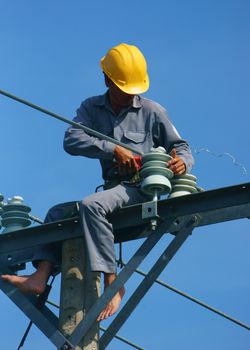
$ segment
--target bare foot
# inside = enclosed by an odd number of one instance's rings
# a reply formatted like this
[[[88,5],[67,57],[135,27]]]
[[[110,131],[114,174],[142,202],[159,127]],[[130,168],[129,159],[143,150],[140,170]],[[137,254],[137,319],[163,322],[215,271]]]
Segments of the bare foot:
[[[42,294],[45,290],[52,266],[49,262],[44,261],[39,264],[38,269],[36,272],[28,276],[5,275],[1,275],[0,278],[5,281],[13,285],[19,289],[22,292],[26,294]]]
[[[111,316],[115,313],[116,313],[120,306],[121,302],[122,299],[125,293],[125,289],[123,286],[119,291],[111,300],[100,314],[97,319],[97,322],[101,321]],[[105,274],[105,289],[109,286],[116,277],[116,275],[114,274]]]
[[[46,286],[46,282],[37,282],[33,275],[27,276],[6,275],[1,275],[1,279],[6,281],[18,288],[20,291],[26,294],[42,294],[44,291]]]

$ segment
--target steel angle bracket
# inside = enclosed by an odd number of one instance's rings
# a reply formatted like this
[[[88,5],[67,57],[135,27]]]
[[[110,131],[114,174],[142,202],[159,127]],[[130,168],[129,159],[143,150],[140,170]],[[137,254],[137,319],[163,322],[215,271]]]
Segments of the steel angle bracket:
[[[190,219],[190,215],[185,215],[187,216],[183,216],[177,217],[169,228],[169,233],[176,235],[185,225],[186,221]],[[201,221],[202,217],[197,213],[191,216],[192,225],[193,229],[196,227],[198,227]],[[190,235],[192,233],[191,231]]]
[[[156,218],[158,215],[157,205],[157,201],[150,201],[152,202],[148,202],[142,203],[142,219]]]
[[[152,200],[154,201],[143,203],[142,204],[142,219],[150,219],[151,229],[154,230],[156,229],[157,223],[157,219],[159,218],[158,213],[158,208],[157,210],[158,205],[158,201],[156,200]]]

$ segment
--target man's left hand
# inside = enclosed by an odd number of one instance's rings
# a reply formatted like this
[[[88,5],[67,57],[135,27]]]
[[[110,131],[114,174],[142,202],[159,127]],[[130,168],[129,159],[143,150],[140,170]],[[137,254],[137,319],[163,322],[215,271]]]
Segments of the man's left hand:
[[[172,157],[172,158],[168,163],[168,168],[173,171],[174,175],[180,175],[186,172],[186,166],[184,162],[181,158],[177,156],[176,151],[176,149],[173,149],[170,154]]]

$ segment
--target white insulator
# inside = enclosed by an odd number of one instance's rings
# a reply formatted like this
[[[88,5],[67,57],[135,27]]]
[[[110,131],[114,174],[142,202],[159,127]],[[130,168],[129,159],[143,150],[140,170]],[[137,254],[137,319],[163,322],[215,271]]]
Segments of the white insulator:
[[[142,163],[143,165],[140,171],[140,175],[143,179],[141,185],[141,189],[143,192],[153,196],[155,196],[155,194],[160,195],[169,193],[171,190],[171,185],[170,180],[173,176],[173,172],[167,168],[167,163],[172,157],[167,154],[164,148],[160,147],[156,149],[153,149],[142,157]]]
[[[187,195],[198,192],[197,187],[196,181],[197,179],[194,175],[190,174],[182,174],[184,175],[179,175],[175,176],[171,179],[172,189],[171,194],[170,192],[169,198],[173,198],[181,196]]]
[[[30,212],[31,208],[24,204],[23,198],[19,196],[14,196],[14,197],[10,199],[9,198],[7,203],[2,207],[2,224],[5,228],[2,233],[5,233],[18,230],[30,225],[31,221],[28,213]]]

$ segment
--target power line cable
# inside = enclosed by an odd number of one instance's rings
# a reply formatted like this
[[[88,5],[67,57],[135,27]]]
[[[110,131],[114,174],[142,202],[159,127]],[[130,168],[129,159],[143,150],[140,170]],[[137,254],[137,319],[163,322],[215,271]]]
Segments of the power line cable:
[[[238,325],[248,330],[250,330],[250,326],[244,323],[213,307],[183,292],[164,282],[156,278],[155,283],[156,283],[176,293],[205,308],[215,313],[220,316],[221,316]],[[148,275],[144,272],[138,269],[137,268],[135,272],[145,277]],[[123,263],[124,267],[127,264]]]
[[[34,222],[36,222],[40,224],[44,224],[44,221],[40,219],[39,218],[34,216],[30,214],[29,213],[29,218]]]
[[[132,147],[110,137],[88,127],[87,127],[80,123],[75,122],[67,118],[60,116],[60,115],[45,109],[28,101],[0,89],[0,94],[1,94],[20,103],[24,104],[30,107],[39,111],[55,118],[66,123],[81,129],[87,133],[100,139],[108,141],[114,144],[119,145],[139,155],[143,155],[143,153]],[[247,175],[247,170],[243,164],[239,163],[235,157],[231,153],[227,152],[220,153],[216,153],[206,148],[202,148],[198,149],[194,148],[194,153],[197,154],[204,152],[212,154],[213,156],[220,157],[226,156],[230,158],[235,166],[239,166],[241,169],[244,175]]]
[[[55,113],[45,109],[28,101],[0,89],[0,94],[1,94],[7,97],[20,103],[28,106],[52,117],[71,125],[77,128],[81,129],[87,133],[100,139],[108,141],[114,144],[118,145],[131,151],[136,154],[141,155],[143,155],[143,153],[132,147],[110,137],[88,127],[87,127],[80,123],[74,122],[74,121],[59,115]]]
[[[201,148],[199,149],[193,148],[193,150],[195,154],[199,154],[203,152],[205,152],[211,154],[211,155],[219,158],[224,157],[229,157],[232,162],[234,166],[238,166],[241,170],[244,175],[247,175],[248,173],[246,167],[237,160],[231,153],[227,152],[218,153],[214,152],[207,148]]]
[[[119,340],[128,345],[129,345],[134,348],[140,350],[145,350],[145,349],[139,346],[134,343],[133,343],[125,338],[120,336],[116,334],[114,337]],[[104,328],[100,326],[100,330],[104,332],[106,331],[106,328]]]
[[[133,343],[125,338],[120,336],[116,334],[114,337],[115,338],[138,350],[145,350],[145,349],[141,347],[134,343]],[[59,309],[61,307],[55,303],[51,301],[47,300],[46,303]],[[101,331],[105,332],[106,330],[106,329],[100,326],[101,327],[99,327]]]

